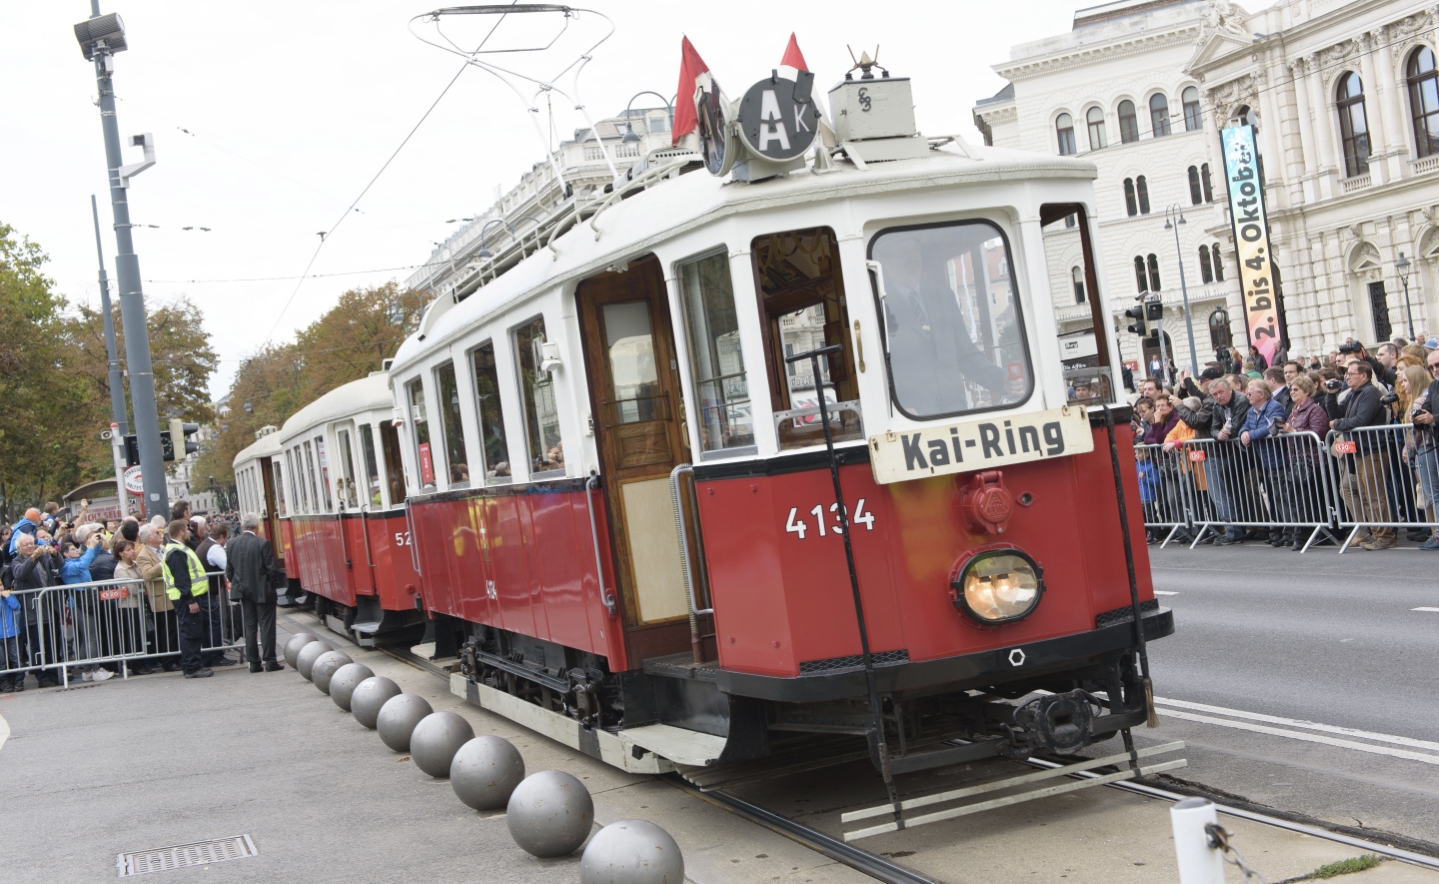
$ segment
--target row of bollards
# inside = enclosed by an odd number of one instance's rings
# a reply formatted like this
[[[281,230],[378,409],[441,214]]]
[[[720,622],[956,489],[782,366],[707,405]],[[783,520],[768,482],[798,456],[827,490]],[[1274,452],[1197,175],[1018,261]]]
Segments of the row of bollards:
[[[299,633],[286,642],[284,659],[363,726],[376,731],[387,748],[408,753],[418,768],[434,778],[448,778],[455,793],[464,804],[478,811],[505,809],[508,831],[523,850],[541,859],[568,856],[589,840],[581,860],[581,884],[681,884],[684,879],[683,859],[677,843],[663,828],[644,820],[624,820],[610,824],[592,837],[594,802],[582,782],[569,773],[549,769],[526,776],[523,758],[510,742],[497,736],[476,736],[469,721],[452,711],[436,712],[422,696],[403,693],[394,680],[378,675],[311,633]]]

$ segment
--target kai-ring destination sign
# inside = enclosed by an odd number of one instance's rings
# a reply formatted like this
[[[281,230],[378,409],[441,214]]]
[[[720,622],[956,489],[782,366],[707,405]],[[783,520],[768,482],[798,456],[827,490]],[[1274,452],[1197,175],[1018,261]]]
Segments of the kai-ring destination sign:
[[[969,472],[1049,458],[1091,452],[1094,444],[1086,409],[1080,406],[1068,406],[1048,411],[1018,414],[1000,419],[973,421],[912,431],[887,432],[870,438],[871,463],[876,483],[883,484],[941,475]]]

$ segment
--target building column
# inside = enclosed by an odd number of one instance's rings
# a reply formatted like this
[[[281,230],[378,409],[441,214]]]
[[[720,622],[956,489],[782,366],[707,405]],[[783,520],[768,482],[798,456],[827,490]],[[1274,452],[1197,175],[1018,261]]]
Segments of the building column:
[[[1381,158],[1387,154],[1387,136],[1383,106],[1383,97],[1376,71],[1374,56],[1377,43],[1372,34],[1366,33],[1360,36],[1360,67],[1365,99],[1364,104],[1370,144],[1371,161],[1370,166],[1371,181],[1376,185],[1389,180],[1388,171]]]
[[[1318,199],[1316,174],[1318,170],[1314,129],[1308,92],[1308,83],[1305,77],[1306,61],[1300,58],[1291,65],[1291,74],[1296,102],[1302,152],[1302,160],[1304,167],[1302,174],[1304,202],[1312,203]]]
[[[1386,128],[1385,135],[1390,181],[1404,175],[1411,152],[1409,146],[1410,137],[1406,130],[1404,109],[1400,94],[1401,85],[1395,71],[1393,50],[1382,28],[1371,36],[1378,48],[1375,63],[1381,88]]]
[[[1332,197],[1336,191],[1335,182],[1338,171],[1336,163],[1333,102],[1327,99],[1323,82],[1322,69],[1316,56],[1309,56],[1303,59],[1308,73],[1306,80],[1310,104],[1314,115],[1318,160],[1317,173],[1320,199]]]
[[[1262,124],[1258,134],[1260,155],[1265,158],[1265,193],[1274,204],[1273,208],[1286,208],[1289,201],[1283,197],[1281,185],[1284,179],[1285,159],[1283,150],[1282,127],[1277,101],[1273,91],[1278,79],[1271,70],[1266,69],[1258,73],[1255,78],[1258,93],[1259,113]],[[1285,205],[1277,205],[1282,201]]]

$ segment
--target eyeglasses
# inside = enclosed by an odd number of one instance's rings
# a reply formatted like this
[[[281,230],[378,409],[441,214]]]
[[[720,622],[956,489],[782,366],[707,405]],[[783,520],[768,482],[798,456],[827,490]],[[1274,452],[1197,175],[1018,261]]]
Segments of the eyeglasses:
[[[1439,363],[1430,363],[1427,368],[1432,372],[1439,370]]]

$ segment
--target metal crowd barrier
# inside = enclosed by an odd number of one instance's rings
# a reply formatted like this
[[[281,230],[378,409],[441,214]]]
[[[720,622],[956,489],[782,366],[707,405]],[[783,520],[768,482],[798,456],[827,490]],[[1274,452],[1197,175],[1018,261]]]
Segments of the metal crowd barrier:
[[[1306,551],[1323,535],[1339,543],[1341,555],[1366,528],[1377,540],[1392,540],[1398,528],[1436,528],[1436,522],[1417,506],[1414,455],[1403,457],[1413,428],[1401,424],[1330,432],[1324,440],[1312,433],[1280,433],[1247,445],[1239,440],[1196,439],[1172,445],[1135,445],[1145,528],[1165,532],[1161,547],[1184,537],[1193,549],[1208,532],[1221,532],[1230,527],[1302,531],[1308,534],[1301,551]],[[1341,542],[1337,534],[1347,529],[1347,536]]]
[[[116,579],[11,592],[19,606],[13,608],[0,598],[0,684],[22,682],[28,673],[67,686],[83,672],[103,668],[126,679],[137,663],[152,662],[162,665],[179,659],[178,621],[173,610],[165,610],[163,586],[147,590],[142,580]],[[207,572],[207,576],[218,578],[219,590],[213,589],[198,598],[207,622],[201,653],[208,666],[227,651],[244,649],[240,605],[229,602],[223,571]]]
[[[1365,529],[1376,540],[1396,540],[1396,528],[1433,528],[1436,524],[1416,505],[1416,479],[1413,452],[1407,459],[1403,456],[1414,429],[1406,424],[1330,432],[1325,444],[1333,462],[1331,493],[1334,500],[1343,506],[1338,526],[1350,529],[1340,549],[1342,554]]]

